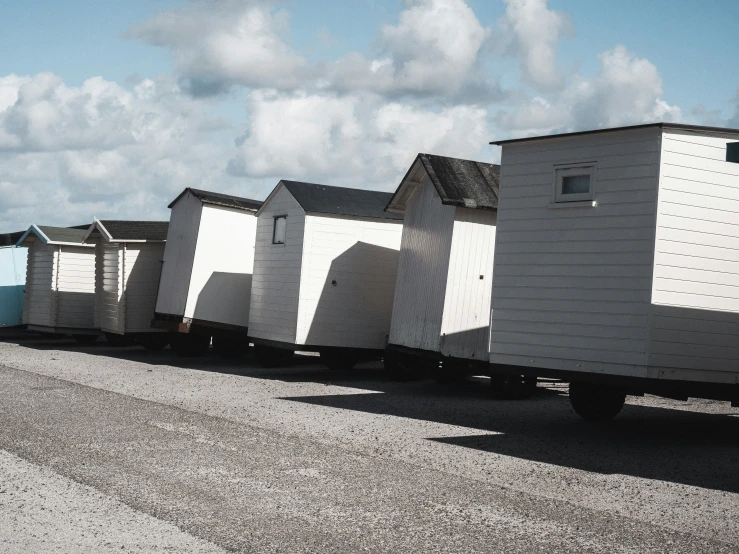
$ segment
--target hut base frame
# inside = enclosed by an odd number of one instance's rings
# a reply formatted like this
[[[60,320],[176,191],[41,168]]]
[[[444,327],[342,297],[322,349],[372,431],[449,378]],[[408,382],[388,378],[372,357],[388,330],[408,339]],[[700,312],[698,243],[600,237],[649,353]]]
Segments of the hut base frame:
[[[28,324],[26,330],[59,335],[87,335],[96,336],[100,335],[100,331],[98,329],[65,327],[56,327]]]

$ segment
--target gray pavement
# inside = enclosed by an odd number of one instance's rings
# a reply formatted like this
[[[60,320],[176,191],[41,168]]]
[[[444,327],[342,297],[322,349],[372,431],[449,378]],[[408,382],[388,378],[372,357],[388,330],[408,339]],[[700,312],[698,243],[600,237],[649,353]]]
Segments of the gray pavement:
[[[543,388],[528,402],[503,402],[489,399],[481,382],[446,388],[429,382],[391,383],[375,363],[348,372],[328,372],[307,358],[288,368],[269,370],[213,357],[183,363],[170,353],[96,346],[79,348],[67,342],[22,338],[0,342],[0,448],[148,516],[153,527],[172,524],[203,544],[241,552],[732,552],[739,551],[736,409],[713,402],[674,403],[648,397],[631,403],[619,419],[603,427],[584,424],[570,412],[561,384]],[[0,457],[0,480],[16,481],[6,475],[4,458]]]

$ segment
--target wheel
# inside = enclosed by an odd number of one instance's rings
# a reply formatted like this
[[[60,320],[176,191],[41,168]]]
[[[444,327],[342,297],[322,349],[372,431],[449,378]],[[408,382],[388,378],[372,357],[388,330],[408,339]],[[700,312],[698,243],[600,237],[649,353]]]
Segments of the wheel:
[[[495,397],[510,400],[514,400],[528,398],[535,392],[537,384],[537,378],[516,374],[495,374],[491,376],[491,392]]]
[[[181,333],[171,333],[169,336],[169,342],[172,348],[179,357],[198,357],[204,355],[207,351],[210,345],[210,336],[204,335],[187,334]]]
[[[110,346],[117,347],[123,347],[132,346],[135,342],[132,337],[109,332],[105,332],[105,337],[106,341]]]
[[[72,336],[77,343],[81,345],[90,345],[96,342],[98,338],[98,335],[84,334],[73,334]]]
[[[320,356],[321,362],[331,370],[335,371],[352,369],[358,362],[358,358],[355,353],[350,351],[330,350],[325,350],[320,352]]]
[[[249,342],[246,337],[240,338],[235,338],[219,336],[213,336],[213,347],[215,352],[220,356],[226,358],[239,358],[244,356],[248,350]]]
[[[570,402],[575,412],[586,421],[606,421],[615,417],[621,410],[625,402],[626,394],[618,388],[600,385],[578,382],[571,382],[569,389]]]
[[[254,355],[257,362],[264,367],[275,367],[287,363],[292,359],[294,352],[293,350],[283,349],[259,344],[255,344],[254,349]]]
[[[161,350],[170,344],[170,338],[167,333],[161,332],[155,333],[141,333],[136,336],[136,342],[147,350]]]

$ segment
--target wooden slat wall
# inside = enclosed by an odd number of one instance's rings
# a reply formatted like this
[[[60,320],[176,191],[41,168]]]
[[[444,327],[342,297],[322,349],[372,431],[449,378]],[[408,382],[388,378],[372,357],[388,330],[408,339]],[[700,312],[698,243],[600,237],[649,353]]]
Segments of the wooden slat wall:
[[[500,197],[495,254],[490,359],[493,363],[531,365],[576,371],[606,371],[618,374],[646,375],[650,299],[660,152],[660,129],[654,128],[507,145],[503,146]],[[553,208],[554,164],[596,162],[595,208]]]
[[[306,213],[285,187],[281,186],[257,220],[256,242],[249,322],[249,334],[254,337],[291,343],[295,343],[296,337],[301,269]],[[272,245],[274,215],[287,215],[286,241],[284,245]]]
[[[306,219],[302,266],[300,278],[300,296],[296,343],[308,345],[384,349],[389,334],[394,294],[396,284],[402,229],[402,223],[397,221],[319,215],[308,215]]]
[[[726,162],[726,142],[736,142],[736,138],[710,137],[672,131],[663,133],[662,164],[652,301],[652,330],[650,339],[650,364],[658,368],[692,369],[713,372],[739,372],[739,210],[739,164]]]
[[[497,213],[493,211],[464,208],[457,207],[455,211],[454,229],[451,247],[442,326],[441,352],[446,356],[484,361],[489,358],[490,316],[494,263]]]
[[[450,253],[454,226],[455,207],[443,205],[434,187],[426,176],[422,184],[408,201],[403,226],[396,290],[393,304],[389,343],[420,350],[439,351]]]
[[[124,288],[125,310],[124,333],[149,332],[153,331],[151,327],[161,272],[162,262],[165,247],[165,243],[126,243],[124,254],[124,264],[125,274],[123,278]]]

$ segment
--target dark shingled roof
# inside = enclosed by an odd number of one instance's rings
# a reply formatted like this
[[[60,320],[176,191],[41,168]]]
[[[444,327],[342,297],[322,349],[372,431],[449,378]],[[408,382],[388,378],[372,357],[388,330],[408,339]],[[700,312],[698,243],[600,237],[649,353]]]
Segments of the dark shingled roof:
[[[247,211],[257,211],[262,205],[261,201],[238,197],[214,192],[206,191],[190,188],[186,188],[177,198],[170,203],[168,207],[170,208],[184,195],[189,191],[192,194],[203,203],[235,208]]]
[[[17,232],[0,234],[0,247],[5,246],[11,246],[16,244],[20,238],[24,235],[25,231],[21,231]]]
[[[497,209],[500,178],[500,166],[468,160],[425,154],[419,154],[419,158],[441,198],[443,204],[482,209]]]
[[[353,216],[385,219],[402,220],[404,215],[385,212],[384,209],[393,193],[330,186],[300,182],[283,180],[281,182],[295,198],[306,212]]]
[[[420,163],[423,167],[434,187],[441,198],[442,204],[479,209],[497,210],[500,178],[500,166],[492,164],[435,155],[420,153],[407,172],[387,206],[394,211],[403,210],[402,206],[407,198],[408,192],[401,194],[404,188]]]
[[[82,243],[86,233],[87,226],[80,226],[68,228],[63,227],[43,226],[39,225],[38,228],[51,242]]]
[[[165,241],[167,237],[168,222],[146,221],[99,220],[99,222],[107,231],[111,236],[113,240],[121,241],[132,240]]]

